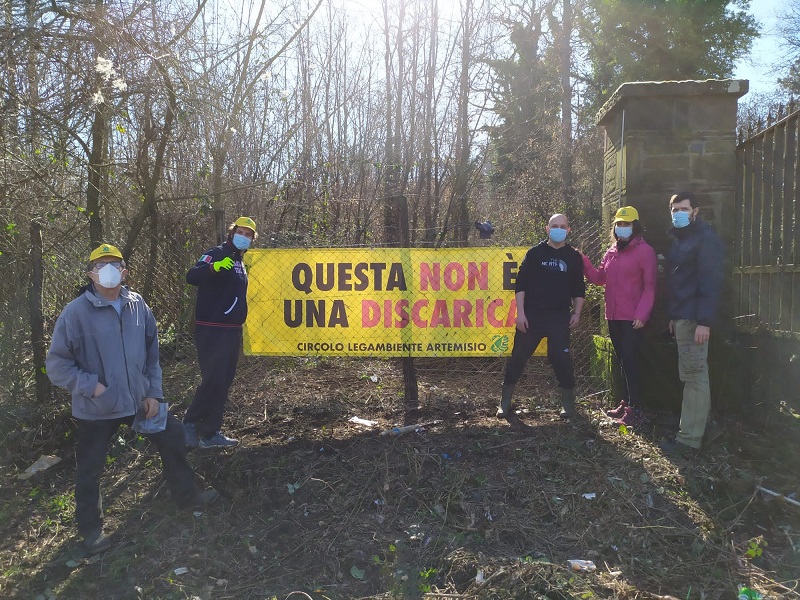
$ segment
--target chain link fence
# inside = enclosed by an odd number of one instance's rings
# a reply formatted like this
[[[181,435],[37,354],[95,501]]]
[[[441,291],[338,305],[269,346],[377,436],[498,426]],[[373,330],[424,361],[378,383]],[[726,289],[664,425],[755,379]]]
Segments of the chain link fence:
[[[85,229],[75,228],[65,231],[52,226],[2,232],[4,252],[0,256],[2,331],[0,362],[0,390],[4,406],[24,407],[35,398],[36,367],[34,357],[32,336],[39,311],[43,328],[41,346],[46,350],[54,324],[64,305],[78,295],[81,286],[85,285],[89,234]],[[214,241],[204,225],[188,226],[184,224],[143,235],[128,262],[130,288],[145,296],[159,323],[162,365],[166,370],[174,360],[195,361],[195,352],[192,338],[195,288],[186,283],[185,273]],[[581,323],[572,333],[572,349],[579,392],[585,394],[602,391],[606,384],[597,376],[596,351],[593,337],[600,332],[603,321],[601,291],[589,286]],[[505,359],[496,357],[480,358],[416,358],[415,365],[422,380],[435,381],[467,374],[482,377],[487,383],[487,391],[500,387]],[[305,357],[275,359],[245,355],[240,362],[238,377],[254,382],[267,381],[275,368],[290,369],[322,359]],[[597,222],[573,222],[570,241],[596,262],[607,244],[606,234]],[[520,387],[555,380],[545,358],[534,357],[530,361]],[[257,247],[273,246],[311,248],[307,238],[261,234]],[[476,233],[475,245],[494,246],[519,245],[521,240],[501,235],[493,240],[479,240]],[[400,370],[400,359],[384,359],[387,368]],[[359,369],[358,362],[371,359],[346,359]],[[36,297],[41,287],[41,309],[37,308]],[[37,263],[41,268],[41,282],[37,280]],[[41,247],[37,239],[37,230],[41,230]],[[531,245],[538,240],[534,238],[523,242]],[[121,244],[110,238],[109,243]],[[539,240],[544,236],[543,225]]]

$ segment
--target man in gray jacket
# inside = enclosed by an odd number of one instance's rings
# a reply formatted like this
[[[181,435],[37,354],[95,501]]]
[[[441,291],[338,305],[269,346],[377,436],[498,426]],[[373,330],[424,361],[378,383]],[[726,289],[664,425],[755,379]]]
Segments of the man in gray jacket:
[[[163,406],[162,380],[156,322],[152,313],[142,297],[122,286],[127,271],[121,252],[113,245],[103,244],[90,253],[87,275],[91,282],[82,294],[67,305],[57,319],[46,361],[47,373],[52,383],[69,391],[72,397],[72,411],[77,427],[75,500],[77,525],[87,552],[94,554],[108,549],[112,542],[102,534],[102,501],[100,493],[100,479],[106,460],[109,441],[121,424],[131,425],[156,444],[161,457],[165,476],[173,500],[181,507],[203,506],[216,499],[218,495],[212,488],[200,493],[196,485],[194,473],[187,461],[183,426]]]

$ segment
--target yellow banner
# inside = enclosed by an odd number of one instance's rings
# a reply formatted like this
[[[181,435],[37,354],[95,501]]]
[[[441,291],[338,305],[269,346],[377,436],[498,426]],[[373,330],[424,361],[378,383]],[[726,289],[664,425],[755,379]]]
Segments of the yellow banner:
[[[244,350],[250,355],[293,356],[317,355],[336,356],[361,356],[470,357],[506,355],[510,353],[515,326],[514,284],[519,264],[527,251],[527,247],[487,248],[412,249],[397,248],[355,249],[252,249],[244,255],[249,278],[247,319],[244,329]],[[536,355],[547,353],[544,339]]]

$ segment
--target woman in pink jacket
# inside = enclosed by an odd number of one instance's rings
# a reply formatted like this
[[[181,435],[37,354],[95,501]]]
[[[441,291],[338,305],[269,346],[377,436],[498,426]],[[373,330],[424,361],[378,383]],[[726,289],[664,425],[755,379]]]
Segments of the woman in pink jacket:
[[[605,315],[608,322],[609,335],[620,363],[627,394],[618,407],[606,413],[617,422],[630,426],[639,424],[645,419],[641,405],[641,380],[638,359],[641,340],[641,330],[649,318],[654,302],[657,268],[657,262],[654,250],[642,237],[642,229],[637,210],[629,205],[616,211],[611,232],[612,243],[596,269],[584,254],[584,273],[588,281],[596,285],[605,286]]]

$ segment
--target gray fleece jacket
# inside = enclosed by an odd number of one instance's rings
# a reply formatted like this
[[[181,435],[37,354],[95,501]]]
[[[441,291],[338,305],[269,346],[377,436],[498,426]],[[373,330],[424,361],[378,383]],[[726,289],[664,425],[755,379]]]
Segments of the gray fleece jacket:
[[[122,303],[120,316],[109,301],[96,294],[91,287],[68,304],[57,319],[46,361],[47,374],[52,383],[69,391],[72,395],[72,413],[76,418],[88,420],[112,419],[134,415],[145,397],[163,398],[157,327],[153,314],[140,295],[123,288],[120,294]],[[106,386],[106,391],[97,397],[92,396],[98,381]]]

